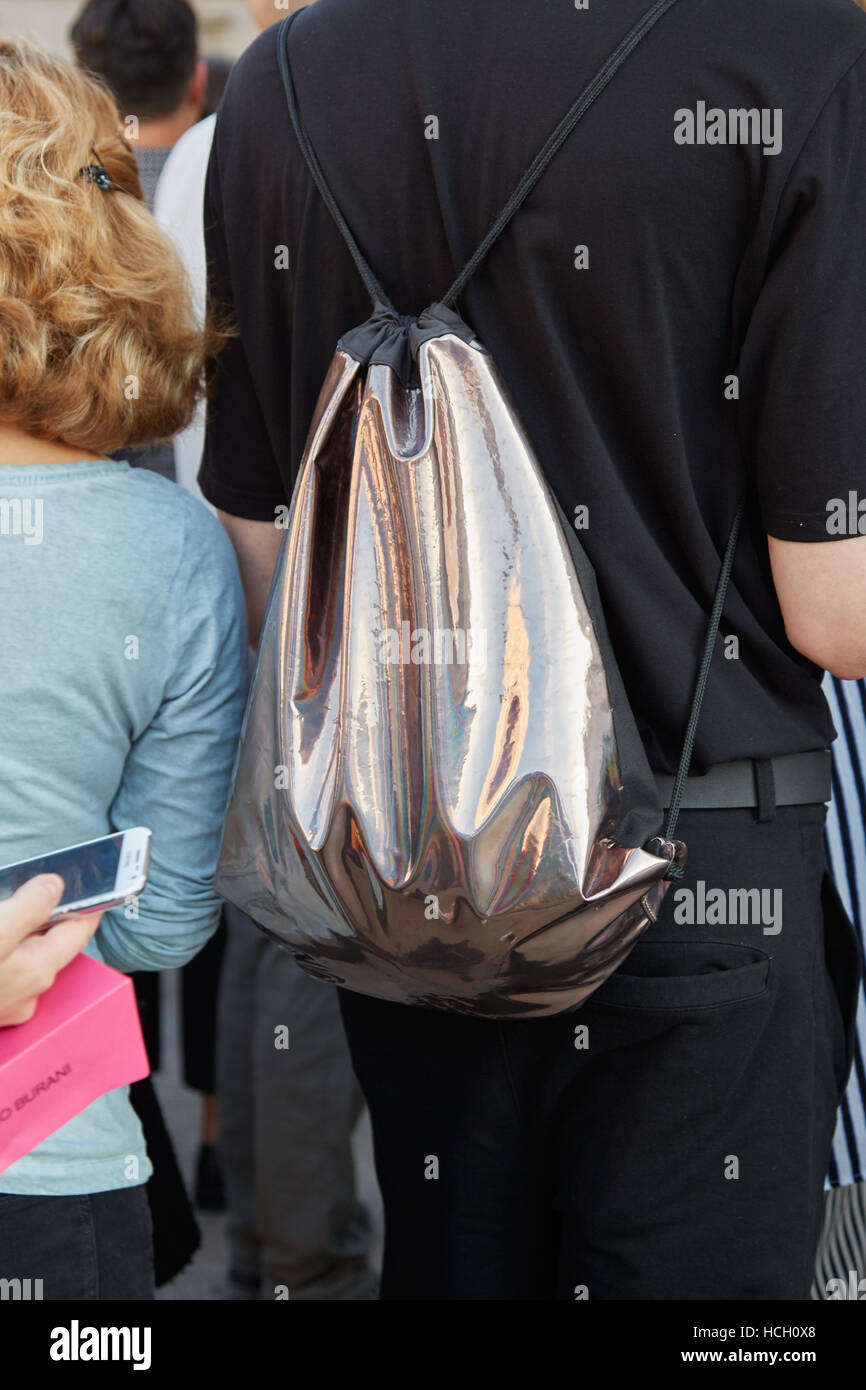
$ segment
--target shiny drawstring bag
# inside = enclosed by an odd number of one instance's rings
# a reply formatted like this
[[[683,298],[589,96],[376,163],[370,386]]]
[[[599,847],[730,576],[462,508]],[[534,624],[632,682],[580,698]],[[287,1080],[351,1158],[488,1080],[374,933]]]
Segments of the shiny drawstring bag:
[[[546,483],[489,355],[450,306],[568,133],[632,48],[675,0],[660,0],[634,29],[559,127],[447,297],[413,320],[397,314],[388,303],[336,206],[299,119],[288,63],[289,19],[278,38],[281,70],[300,147],[375,301],[372,317],[340,340],[312,421],[271,592],[245,722],[217,877],[218,891],[293,952],[301,966],[320,978],[380,998],[493,1017],[542,1016],[575,1008],[617,967],[656,914],[670,878],[681,874],[685,848],[672,838],[676,810],[663,837],[658,793],[608,641],[591,566]],[[713,612],[703,677],[719,624]],[[727,580],[726,559],[716,600],[719,612]]]

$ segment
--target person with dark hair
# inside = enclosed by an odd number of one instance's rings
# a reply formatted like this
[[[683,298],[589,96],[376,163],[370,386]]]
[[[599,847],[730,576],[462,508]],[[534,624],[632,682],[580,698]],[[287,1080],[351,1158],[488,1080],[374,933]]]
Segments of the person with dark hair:
[[[139,138],[143,147],[169,149],[186,129],[199,119],[207,78],[207,65],[198,56],[196,15],[188,0],[88,0],[72,27],[70,37],[79,65],[100,76],[110,87],[124,117],[135,116],[139,123]]]

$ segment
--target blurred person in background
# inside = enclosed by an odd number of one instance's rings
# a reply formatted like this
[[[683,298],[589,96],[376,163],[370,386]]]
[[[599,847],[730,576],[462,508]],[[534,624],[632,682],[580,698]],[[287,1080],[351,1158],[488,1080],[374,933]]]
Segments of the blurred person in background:
[[[70,40],[79,66],[99,76],[114,94],[123,119],[124,133],[134,152],[147,205],[151,208],[159,176],[174,144],[201,117],[208,77],[208,66],[198,55],[197,20],[189,0],[88,0],[70,29]],[[174,448],[169,440],[136,452],[128,461],[134,466],[146,467],[175,479]]]
[[[114,94],[123,119],[125,136],[134,149],[143,189],[150,207],[159,175],[170,151],[180,137],[201,118],[208,78],[208,64],[198,56],[197,18],[188,0],[88,0],[71,28],[70,39],[79,65],[103,78]]]
[[[373,1297],[376,1283],[369,1264],[370,1242],[367,1215],[358,1200],[350,1137],[363,1109],[363,1099],[350,1062],[335,990],[309,978],[284,949],[269,940],[233,905],[224,906],[228,940],[221,981],[219,1011],[218,1088],[220,1111],[220,1154],[229,1213],[229,1289],[233,1297],[273,1299],[276,1286],[288,1288],[292,1300],[363,1300]],[[204,315],[206,280],[203,203],[206,170],[218,117],[200,121],[180,139],[165,164],[155,196],[155,215],[174,238],[189,273],[200,314]],[[202,406],[190,428],[175,441],[178,481],[196,491],[204,441],[205,414]],[[272,0],[247,0],[252,17],[262,31],[302,4],[296,0],[277,8]],[[274,1048],[274,1028],[289,1025],[292,1046],[286,1052]]]
[[[154,186],[153,205],[156,217],[172,235],[189,274],[200,315],[204,315],[206,278],[203,221],[203,205],[205,178],[216,122],[216,110],[232,66],[221,59],[210,59],[207,92],[202,117],[181,136],[166,156]],[[205,409],[202,403],[192,424],[174,440],[175,478],[196,495],[202,497],[197,480],[204,445]],[[304,0],[287,0],[278,8],[274,0],[247,0],[247,8],[259,30],[265,30],[294,9],[301,8]]]
[[[150,875],[135,912],[106,911],[86,951],[117,969],[153,971],[181,966],[198,952],[216,928],[220,909],[213,878],[244,699],[247,649],[243,599],[233,552],[221,527],[195,499],[154,473],[110,458],[111,452],[172,435],[187,424],[204,387],[205,365],[226,335],[196,320],[181,263],[149,212],[116,105],[102,84],[24,41],[0,43],[0,493],[21,507],[39,500],[39,544],[29,545],[14,531],[4,535],[0,585],[0,643],[7,662],[0,697],[0,770],[4,787],[0,863],[10,863],[138,824],[153,830]],[[0,1175],[0,1240],[6,1277],[43,1279],[46,1299],[145,1299],[153,1296],[151,1221],[145,1186],[152,1172],[142,1130],[124,1087],[102,1096]],[[129,376],[148,384],[138,398],[123,391]]]

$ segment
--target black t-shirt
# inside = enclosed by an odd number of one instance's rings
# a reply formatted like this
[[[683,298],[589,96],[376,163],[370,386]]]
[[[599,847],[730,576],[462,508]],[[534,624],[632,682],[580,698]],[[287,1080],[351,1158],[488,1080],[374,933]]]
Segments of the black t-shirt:
[[[787,644],[769,567],[766,534],[797,541],[828,541],[828,502],[866,489],[866,17],[850,0],[682,0],[657,25],[569,139],[466,291],[459,309],[493,357],[565,516],[588,522],[578,534],[594,566],[614,649],[653,767],[675,771],[725,539],[744,485],[748,506],[721,632],[739,641],[718,643],[696,747],[695,770],[720,761],[824,747],[834,737],[817,670]],[[302,117],[341,209],[387,294],[401,312],[415,314],[444,293],[549,133],[650,0],[548,5],[527,0],[318,0],[292,28],[292,69]],[[213,297],[233,306],[240,332],[223,357],[200,479],[204,493],[219,509],[247,519],[271,519],[290,496],[318,393],[339,336],[370,314],[366,291],[297,149],[278,70],[275,27],[261,35],[236,65],[220,108],[204,211]],[[747,114],[763,113],[761,135]]]

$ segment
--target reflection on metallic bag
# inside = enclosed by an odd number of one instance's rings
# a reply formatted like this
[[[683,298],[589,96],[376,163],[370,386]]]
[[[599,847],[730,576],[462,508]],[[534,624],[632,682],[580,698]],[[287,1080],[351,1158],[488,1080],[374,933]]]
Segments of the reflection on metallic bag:
[[[217,878],[218,891],[295,952],[300,964],[320,977],[378,997],[495,1017],[539,1016],[574,1008],[614,970],[659,908],[668,878],[682,870],[685,847],[658,834],[663,818],[658,793],[609,645],[591,566],[550,492],[490,357],[452,307],[477,265],[555,151],[561,125],[508,209],[446,296],[415,319],[397,314],[378,285],[334,202],[298,115],[289,67],[287,19],[277,43],[290,112],[312,176],[336,220],[375,303],[372,318],[340,340],[310,428],[263,631]],[[606,64],[607,80],[671,3],[659,0]],[[575,125],[588,104],[584,95],[565,120]]]
[[[646,762],[626,794],[605,664],[563,524],[488,357],[456,317],[444,310],[418,321],[418,387],[404,387],[395,365],[359,363],[368,326],[345,337],[325,383],[303,463],[264,628],[221,860],[219,891],[297,952],[301,963],[328,978],[383,997],[500,1014],[549,1012],[575,1004],[620,961],[660,901],[669,860],[639,847],[662,823],[653,779]],[[485,663],[382,661],[380,633],[485,630]],[[407,329],[393,320],[386,346],[395,357],[409,350]],[[631,728],[631,754],[644,757],[637,732]]]

